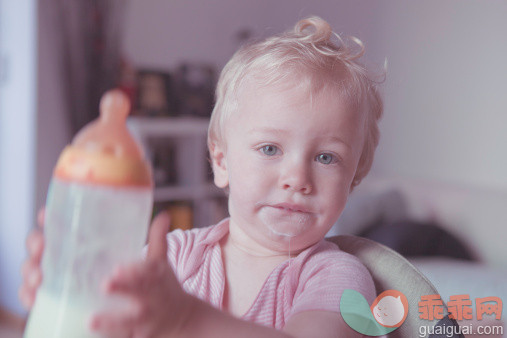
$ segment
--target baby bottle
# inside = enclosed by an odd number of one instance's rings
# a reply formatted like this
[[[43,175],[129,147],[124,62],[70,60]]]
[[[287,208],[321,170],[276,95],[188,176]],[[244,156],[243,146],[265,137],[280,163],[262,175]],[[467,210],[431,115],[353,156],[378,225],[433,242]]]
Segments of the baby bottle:
[[[125,305],[126,299],[104,295],[101,285],[117,266],[141,259],[152,209],[153,195],[151,168],[144,158],[143,153],[126,128],[126,120],[130,107],[127,97],[117,89],[105,93],[100,103],[100,117],[83,128],[63,151],[54,170],[47,197],[44,232],[45,236],[45,249],[42,260],[43,281],[38,291],[34,306],[29,317],[24,338],[90,338],[103,337],[89,331],[89,321],[93,313],[118,309]]]

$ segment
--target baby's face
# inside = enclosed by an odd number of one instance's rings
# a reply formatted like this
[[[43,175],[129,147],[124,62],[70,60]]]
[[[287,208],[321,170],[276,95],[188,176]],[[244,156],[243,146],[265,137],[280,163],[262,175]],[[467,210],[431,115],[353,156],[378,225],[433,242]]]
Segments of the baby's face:
[[[229,210],[231,217],[231,226],[237,226],[248,236],[263,246],[272,250],[286,251],[290,242],[292,251],[304,249],[322,239],[337,219],[344,208],[359,159],[364,138],[363,117],[351,111],[342,99],[329,90],[323,90],[312,97],[308,89],[296,82],[293,88],[277,86],[260,87],[250,80],[241,89],[238,99],[238,112],[227,121],[226,128],[223,168],[215,172],[216,180],[222,186],[229,185]]]

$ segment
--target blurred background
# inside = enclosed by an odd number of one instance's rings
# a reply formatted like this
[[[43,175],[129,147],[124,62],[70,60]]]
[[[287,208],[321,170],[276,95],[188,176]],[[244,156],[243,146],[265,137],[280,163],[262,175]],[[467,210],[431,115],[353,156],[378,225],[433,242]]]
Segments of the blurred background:
[[[60,152],[82,126],[98,115],[98,101],[105,90],[118,86],[131,96],[133,106],[130,127],[142,143],[155,168],[157,210],[169,208],[180,222],[175,227],[201,226],[212,223],[226,215],[224,195],[211,185],[204,141],[215,81],[221,69],[239,46],[249,40],[269,36],[291,28],[299,19],[316,14],[328,21],[337,33],[359,37],[367,47],[363,62],[375,71],[381,71],[387,59],[387,77],[382,89],[385,101],[385,114],[381,124],[381,140],[371,174],[350,197],[350,202],[331,234],[360,234],[385,243],[407,256],[427,275],[445,297],[462,292],[478,297],[507,295],[507,212],[507,84],[507,2],[500,0],[477,1],[465,0],[410,2],[399,0],[368,1],[364,0],[266,0],[246,1],[224,0],[207,1],[159,0],[128,1],[122,0],[69,1],[61,0],[0,0],[0,307],[5,318],[25,315],[17,299],[20,265],[25,256],[25,237],[35,223],[36,210],[43,206],[52,171]]]

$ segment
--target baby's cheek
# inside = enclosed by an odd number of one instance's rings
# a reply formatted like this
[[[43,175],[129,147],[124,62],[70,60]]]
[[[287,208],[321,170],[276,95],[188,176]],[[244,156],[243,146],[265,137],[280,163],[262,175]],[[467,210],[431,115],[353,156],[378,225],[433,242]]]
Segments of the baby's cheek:
[[[231,172],[231,178],[237,186],[243,189],[249,189],[248,192],[252,193],[260,188],[270,184],[270,179],[273,178],[273,173],[269,173],[269,168],[260,168],[255,162],[248,158],[240,159]]]
[[[230,196],[235,199],[239,203],[244,203],[248,202],[252,200],[258,199],[259,191],[259,186],[264,182],[259,182],[256,178],[254,173],[245,168],[245,169],[231,173],[229,185],[230,189]]]
[[[239,191],[247,192],[254,187],[260,183],[255,172],[251,170],[248,166],[242,166],[234,169],[237,170],[232,170],[230,174],[230,182],[231,188],[234,188]]]
[[[342,182],[338,182],[337,184],[329,184],[322,188],[324,192],[323,197],[325,198],[329,205],[344,206],[347,201],[349,193],[348,186]]]

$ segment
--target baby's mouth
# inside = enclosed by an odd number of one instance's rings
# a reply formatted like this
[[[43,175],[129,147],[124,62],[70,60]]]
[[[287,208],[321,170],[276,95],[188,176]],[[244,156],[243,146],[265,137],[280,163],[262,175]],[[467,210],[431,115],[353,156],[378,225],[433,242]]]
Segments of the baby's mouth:
[[[278,203],[280,204],[270,205],[270,206],[277,209],[284,211],[288,213],[303,213],[307,214],[311,213],[307,207],[301,205],[288,203]]]

